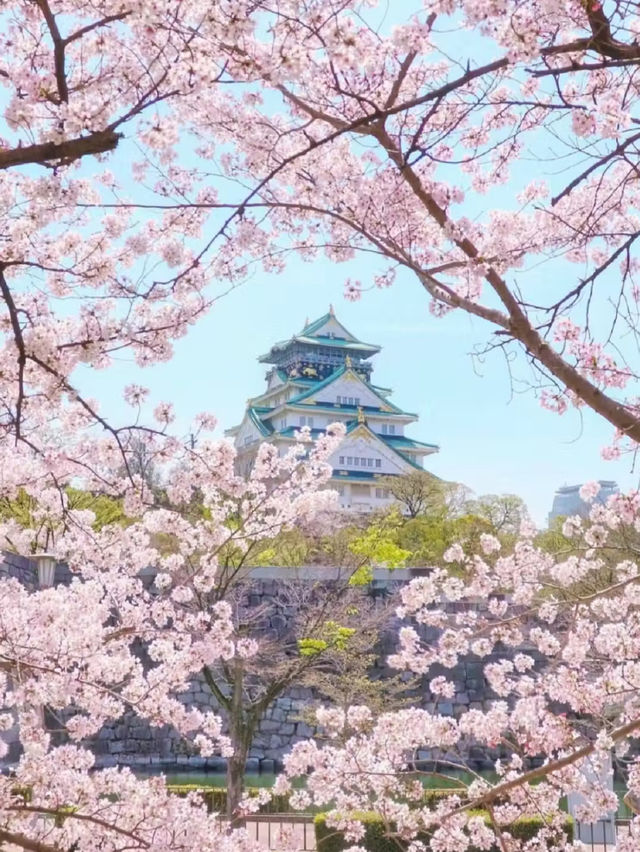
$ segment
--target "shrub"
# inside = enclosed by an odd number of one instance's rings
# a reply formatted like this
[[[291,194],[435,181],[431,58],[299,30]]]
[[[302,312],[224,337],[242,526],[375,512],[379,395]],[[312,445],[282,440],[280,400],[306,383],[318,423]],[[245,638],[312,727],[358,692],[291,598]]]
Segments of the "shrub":
[[[396,852],[407,847],[407,843],[387,834],[387,828],[380,816],[374,813],[353,814],[363,824],[365,831],[363,839],[359,843],[370,852]],[[325,814],[318,814],[314,820],[317,852],[341,852],[353,844],[345,840],[343,834],[327,824]],[[545,823],[542,817],[520,817],[504,829],[514,837],[523,840],[529,840],[536,836]],[[569,842],[573,839],[573,822],[570,817],[566,817],[562,828]],[[486,821],[490,822],[489,813],[482,811],[474,811],[473,815],[483,815]],[[423,833],[417,839],[427,843],[430,835]],[[493,846],[489,852],[499,852],[498,846]]]
[[[189,785],[171,785],[167,788],[172,793],[179,796],[185,796],[191,793],[199,793],[206,805],[209,813],[225,813],[227,805],[227,793],[226,788],[204,788],[196,784]],[[282,813],[291,811],[288,795],[274,795],[269,802],[260,806],[259,813]],[[245,792],[250,796],[257,796],[261,788],[247,788]]]

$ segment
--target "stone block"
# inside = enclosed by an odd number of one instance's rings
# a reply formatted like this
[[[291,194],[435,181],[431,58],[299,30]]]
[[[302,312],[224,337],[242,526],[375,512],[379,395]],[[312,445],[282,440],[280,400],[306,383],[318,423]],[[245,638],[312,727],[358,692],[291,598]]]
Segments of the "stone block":
[[[308,738],[313,736],[313,730],[307,723],[303,722],[298,722],[296,726],[296,734],[304,738]]]
[[[270,759],[271,760],[276,761],[282,758],[282,753],[283,755],[282,749],[274,748],[276,749],[265,749],[265,755],[266,759]],[[261,771],[265,771],[263,768]]]
[[[275,772],[275,763],[274,759],[268,759],[263,759],[260,763],[260,772],[266,774]]]
[[[256,759],[259,761],[265,757],[264,750],[261,748],[256,748],[252,747],[249,752],[250,759]]]
[[[247,759],[245,766],[245,771],[249,774],[257,774],[260,769],[260,760],[256,757],[251,757]]]
[[[205,767],[208,771],[216,772],[218,773],[226,771],[226,760],[219,756],[212,757],[206,758]]]

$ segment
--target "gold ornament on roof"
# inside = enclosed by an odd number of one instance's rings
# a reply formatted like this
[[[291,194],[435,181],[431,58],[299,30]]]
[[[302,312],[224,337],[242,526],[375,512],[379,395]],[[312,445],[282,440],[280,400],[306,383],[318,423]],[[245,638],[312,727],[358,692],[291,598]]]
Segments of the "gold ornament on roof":
[[[363,410],[361,406],[358,406],[357,413],[358,411],[357,417],[357,421],[359,424],[363,424],[366,422]]]
[[[345,365],[347,369],[350,369],[352,367],[352,363],[351,358],[349,355],[347,355],[345,361]]]

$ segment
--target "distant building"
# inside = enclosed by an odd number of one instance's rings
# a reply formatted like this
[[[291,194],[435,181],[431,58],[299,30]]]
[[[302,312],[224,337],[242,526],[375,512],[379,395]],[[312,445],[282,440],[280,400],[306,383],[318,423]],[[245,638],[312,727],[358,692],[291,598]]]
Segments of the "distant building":
[[[594,502],[595,503],[605,503],[610,496],[619,492],[618,484],[614,481],[599,480],[600,490],[592,504],[581,499],[579,492],[583,484],[559,487],[554,496],[551,512],[548,517],[549,525],[557,518],[578,515],[582,517],[587,517]]]
[[[334,470],[329,486],[338,490],[341,506],[347,510],[368,512],[394,502],[388,491],[377,482],[383,476],[406,474],[422,467],[423,457],[438,451],[437,445],[418,441],[405,435],[406,426],[418,420],[417,415],[401,410],[389,400],[391,390],[374,385],[371,380],[372,366],[369,359],[380,351],[380,347],[360,341],[340,323],[331,308],[327,314],[305,325],[301,331],[287,340],[275,344],[259,361],[272,365],[266,374],[266,389],[262,394],[249,400],[242,422],[225,433],[235,441],[239,473],[247,475],[251,469],[259,443],[266,441],[276,444],[282,454],[295,443],[295,432],[302,426],[310,426],[312,437],[318,436],[331,422],[342,421],[348,431],[339,449],[331,459]]]

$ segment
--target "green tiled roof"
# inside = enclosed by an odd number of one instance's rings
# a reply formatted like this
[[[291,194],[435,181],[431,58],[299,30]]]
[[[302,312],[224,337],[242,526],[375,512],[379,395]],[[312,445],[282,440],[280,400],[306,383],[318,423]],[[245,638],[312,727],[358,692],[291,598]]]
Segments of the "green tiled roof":
[[[412,448],[421,449],[419,448],[439,449],[439,445],[421,442],[402,435],[386,435],[382,436],[384,440],[396,449],[401,450],[407,450]]]
[[[359,410],[361,408],[365,417],[368,415],[374,415],[391,419],[396,418],[405,417],[417,418],[417,415],[409,412],[404,412],[398,409],[390,411],[378,407],[370,406],[358,406],[323,404],[317,404],[300,402],[298,403],[291,400],[276,408],[269,408],[269,417],[285,408],[289,407],[293,410],[312,416],[314,413],[334,415],[337,417],[341,415],[350,415],[356,418]]]
[[[345,373],[349,369],[345,364],[333,372],[325,379],[299,394],[288,401],[289,404],[295,404],[316,393],[329,385]],[[363,385],[369,389],[380,399],[382,404],[389,407],[392,413],[404,414],[409,412],[404,412],[379,394],[375,387],[360,377]],[[348,410],[349,406],[340,405],[339,410]],[[317,407],[323,407],[320,403]],[[363,407],[365,411],[367,407]]]
[[[369,344],[365,344],[353,335],[336,317],[332,310],[316,320],[306,324],[300,333],[300,336],[311,336],[317,339],[324,339],[326,335],[316,335],[315,332],[321,329],[327,323],[333,320],[336,323],[344,330],[346,336],[342,338],[338,336],[330,339],[340,339],[354,343],[359,343],[365,346],[369,346]]]
[[[340,469],[339,471],[334,471],[332,479],[338,482],[341,481],[351,481],[374,482],[385,475],[371,471],[362,471],[344,470]]]
[[[406,463],[419,470],[423,470],[420,464],[409,458],[402,452],[387,440],[388,436],[384,436],[369,429],[372,434],[383,443],[397,455]],[[283,430],[277,430],[273,433],[275,437],[294,438],[297,431],[301,428],[297,426],[290,426]],[[363,425],[368,429],[367,424],[361,424],[356,419],[347,424],[346,434],[349,434],[359,427]],[[311,428],[310,433],[312,438],[315,439],[324,433],[323,429]],[[368,472],[360,472],[360,475],[366,476]],[[370,474],[373,478],[376,474],[373,470]],[[343,474],[341,473],[337,475],[341,478]],[[422,445],[425,446],[436,446],[434,445]]]
[[[292,340],[300,342],[325,345],[356,350],[372,352],[376,352],[380,351],[380,347],[375,345],[366,343],[359,341],[352,341],[341,338],[322,335],[323,336],[295,335]]]
[[[262,363],[271,363],[275,352],[284,350],[295,343],[301,343],[312,346],[326,346],[339,349],[342,351],[356,352],[364,357],[368,357],[380,351],[380,347],[370,344],[359,342],[352,342],[339,338],[303,336],[297,335],[287,340],[281,341],[273,345],[269,352],[259,357],[258,361]]]
[[[260,407],[249,407],[247,410],[247,414],[252,423],[255,425],[263,436],[268,436],[272,434],[274,430],[271,424],[262,420],[259,415],[270,411],[270,408]]]
[[[360,341],[344,327],[331,311],[312,322],[307,323],[299,333],[286,340],[280,341],[274,344],[269,352],[259,358],[260,362],[269,362],[275,353],[283,350],[297,342],[314,346],[326,346],[360,353],[363,357],[367,357],[380,351],[381,347]],[[332,336],[315,333],[331,320],[337,323],[344,330],[344,336]]]

